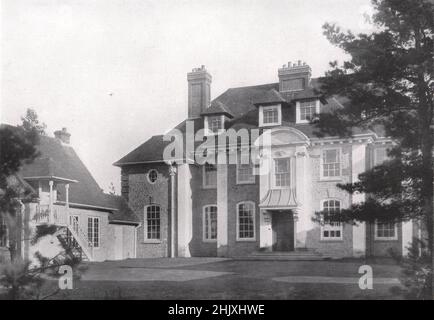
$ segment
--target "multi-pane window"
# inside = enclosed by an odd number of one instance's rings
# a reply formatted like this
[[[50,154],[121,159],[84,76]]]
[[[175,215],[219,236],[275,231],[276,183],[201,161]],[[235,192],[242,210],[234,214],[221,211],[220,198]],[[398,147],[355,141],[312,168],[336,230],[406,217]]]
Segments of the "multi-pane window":
[[[376,224],[376,238],[381,239],[395,239],[397,238],[396,229],[396,224],[393,222],[387,222],[377,221]]]
[[[237,159],[237,183],[251,183],[255,182],[255,177],[253,173],[254,168],[253,164],[250,160],[250,155],[249,153],[245,154],[245,156],[242,152]]]
[[[338,240],[342,239],[342,223],[339,221],[334,221],[331,219],[326,217],[324,220],[324,225],[321,227],[322,239],[327,240]],[[322,208],[324,213],[327,214],[332,213],[336,213],[340,211],[340,201],[336,200],[327,200],[323,202]]]
[[[237,209],[237,237],[239,240],[246,239],[255,239],[255,210],[253,202],[243,202],[238,204]]]
[[[283,80],[282,83],[282,91],[294,91],[303,90],[304,88],[304,79],[300,78],[298,79],[293,79]]]
[[[79,234],[79,217],[76,215],[70,215],[69,218],[69,224],[72,229],[75,233],[75,234]],[[78,245],[75,239],[69,230],[68,228],[67,237],[68,243],[74,247]]]
[[[300,111],[299,109],[300,115],[300,120],[303,121],[308,121],[312,120],[316,112],[316,101],[309,101],[305,102],[301,102],[300,105]]]
[[[160,222],[160,213],[161,209],[160,206],[156,205],[151,205],[146,207],[145,214],[145,220],[146,224],[145,233],[145,239],[150,240],[160,240],[161,238],[160,227],[161,223]]]
[[[217,179],[217,168],[216,166],[212,164],[207,163],[204,165],[203,174],[203,183],[205,187],[216,187]]]
[[[263,120],[263,124],[275,124],[279,123],[279,110],[278,106],[273,106],[271,107],[263,107],[262,112]]]
[[[281,159],[276,159],[274,160],[275,166],[274,170],[275,184],[274,182],[275,187],[286,187],[290,185],[290,162],[289,158],[285,158]]]
[[[325,149],[327,150],[323,150],[322,159],[322,175],[324,178],[335,177],[339,177],[340,175],[340,150],[338,149]]]
[[[8,246],[8,242],[7,227],[5,219],[0,215],[0,247],[6,247]]]
[[[208,206],[204,207],[204,230],[203,228],[204,234],[204,240],[216,240],[217,238],[217,206],[213,205]]]
[[[88,239],[94,248],[98,248],[100,245],[99,236],[100,238],[100,227],[99,218],[95,217],[88,217]]]
[[[208,130],[212,132],[213,133],[217,133],[221,132],[224,128],[223,129],[223,124],[222,117],[220,116],[209,116],[207,117],[208,125]]]

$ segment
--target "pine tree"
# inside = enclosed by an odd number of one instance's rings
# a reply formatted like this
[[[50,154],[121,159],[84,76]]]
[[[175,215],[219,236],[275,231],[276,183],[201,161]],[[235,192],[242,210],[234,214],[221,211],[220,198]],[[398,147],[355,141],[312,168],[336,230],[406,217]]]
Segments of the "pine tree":
[[[321,90],[327,95],[338,95],[348,98],[341,108],[329,114],[321,114],[317,124],[319,136],[326,133],[343,136],[351,136],[351,128],[355,126],[377,130],[381,127],[387,136],[392,138],[396,144],[389,153],[390,160],[360,175],[359,182],[338,186],[351,193],[360,192],[368,195],[365,202],[353,205],[349,208],[341,211],[339,218],[343,221],[367,221],[372,222],[378,219],[392,221],[420,220],[426,228],[428,249],[428,254],[433,260],[433,162],[434,63],[433,58],[434,2],[430,0],[372,0],[375,12],[372,21],[376,27],[373,33],[356,35],[333,24],[326,23],[323,27],[325,35],[332,44],[340,48],[351,58],[340,65],[336,62],[330,62],[331,70],[326,73]]]

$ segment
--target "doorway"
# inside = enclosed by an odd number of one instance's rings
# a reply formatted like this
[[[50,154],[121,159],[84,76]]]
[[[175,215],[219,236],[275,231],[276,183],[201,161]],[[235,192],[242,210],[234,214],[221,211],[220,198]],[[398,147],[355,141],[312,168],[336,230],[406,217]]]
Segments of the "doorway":
[[[290,211],[277,211],[272,213],[272,219],[273,241],[273,251],[294,251],[294,222],[293,213]]]

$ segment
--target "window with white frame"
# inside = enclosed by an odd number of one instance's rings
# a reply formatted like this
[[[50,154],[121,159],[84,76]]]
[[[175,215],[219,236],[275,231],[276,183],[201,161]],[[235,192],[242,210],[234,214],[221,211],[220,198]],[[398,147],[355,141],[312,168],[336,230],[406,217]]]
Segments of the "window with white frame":
[[[145,228],[144,232],[145,232],[144,236],[145,240],[160,240],[161,238],[161,219],[161,207],[158,205],[150,205],[145,207]]]
[[[251,161],[249,152],[242,152],[238,154],[237,161],[237,176],[236,176],[238,185],[239,184],[250,183],[255,183],[254,168],[253,164]]]
[[[322,178],[328,179],[329,178],[335,178],[340,176],[340,149],[325,149],[322,153]]]
[[[299,123],[308,123],[313,119],[314,119],[315,114],[317,114],[320,112],[319,107],[319,101],[317,100],[312,100],[310,101],[305,101],[297,102],[296,105],[296,122]]]
[[[255,207],[253,202],[242,202],[237,205],[237,240],[255,240]]]
[[[397,223],[393,222],[376,221],[375,236],[376,239],[381,240],[397,240]]]
[[[88,217],[88,239],[92,244],[93,248],[99,248],[100,244],[100,219],[97,217]]]
[[[209,205],[204,207],[203,215],[203,237],[204,241],[215,241],[217,238],[217,206],[215,205]]]
[[[290,184],[290,159],[288,158],[282,158],[278,159],[274,159],[274,186],[279,188],[284,187],[288,187]]]
[[[322,226],[321,227],[321,239],[326,240],[342,240],[342,223],[339,221],[335,221],[326,217]],[[326,200],[322,202],[322,210],[324,214],[336,213],[340,211],[340,201],[336,200]]]
[[[2,215],[0,215],[0,247],[7,247],[8,245],[8,241],[7,226],[6,222]]]
[[[206,120],[206,129],[208,129],[208,134],[217,134],[223,131],[224,129],[224,116],[220,115],[217,115],[213,116],[207,116],[205,120]]]
[[[260,126],[264,126],[279,125],[281,124],[281,106],[279,105],[273,105],[271,106],[262,106],[260,107],[260,111],[259,120]]]
[[[217,184],[217,169],[216,165],[215,165],[207,163],[203,166],[203,186],[207,188],[215,188]]]

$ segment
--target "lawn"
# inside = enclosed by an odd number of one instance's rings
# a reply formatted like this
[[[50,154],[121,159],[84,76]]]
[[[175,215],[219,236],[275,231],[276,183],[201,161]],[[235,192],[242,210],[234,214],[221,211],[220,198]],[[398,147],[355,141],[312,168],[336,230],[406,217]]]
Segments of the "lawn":
[[[239,261],[227,259],[207,258],[178,258],[174,259],[160,258],[158,259],[135,259],[112,262],[89,263],[80,280],[75,280],[73,289],[64,291],[52,298],[59,299],[173,299],[177,300],[192,299],[298,299],[397,299],[389,290],[393,287],[399,285],[398,279],[401,268],[389,260],[375,261],[351,260],[327,261]],[[373,271],[373,289],[360,290],[357,282],[361,276],[358,272],[360,265],[369,264]],[[49,286],[55,286],[56,282],[51,282]]]

